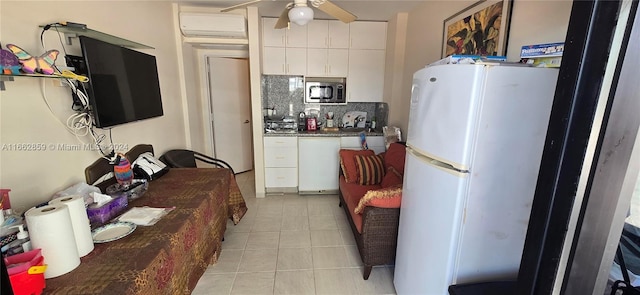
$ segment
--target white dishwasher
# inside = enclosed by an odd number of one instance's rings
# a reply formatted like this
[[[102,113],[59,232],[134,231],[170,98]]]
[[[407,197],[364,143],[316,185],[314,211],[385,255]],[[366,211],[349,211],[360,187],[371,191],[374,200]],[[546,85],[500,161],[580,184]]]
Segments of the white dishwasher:
[[[298,154],[299,158],[298,165],[298,186],[299,193],[313,193],[311,194],[337,193],[339,189],[339,155],[338,155],[341,144],[340,137],[299,137],[298,142]]]

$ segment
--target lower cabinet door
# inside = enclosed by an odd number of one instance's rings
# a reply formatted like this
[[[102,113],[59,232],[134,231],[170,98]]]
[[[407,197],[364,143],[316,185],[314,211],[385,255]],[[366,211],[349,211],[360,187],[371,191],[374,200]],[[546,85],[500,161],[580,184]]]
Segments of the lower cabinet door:
[[[298,177],[297,168],[265,168],[265,187],[270,188],[283,188],[296,187],[298,184]]]

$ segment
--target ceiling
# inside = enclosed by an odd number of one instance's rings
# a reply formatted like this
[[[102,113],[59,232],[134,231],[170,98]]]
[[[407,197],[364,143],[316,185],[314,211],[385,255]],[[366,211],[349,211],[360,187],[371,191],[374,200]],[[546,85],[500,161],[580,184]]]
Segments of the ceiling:
[[[330,0],[335,4],[349,11],[357,16],[359,20],[373,20],[386,21],[390,19],[398,12],[408,12],[416,6],[429,0],[392,1],[370,0]],[[264,0],[250,6],[258,7],[262,16],[277,17],[280,15],[287,3],[294,2],[291,0]],[[223,8],[250,1],[248,0],[184,0],[180,3],[202,6],[203,5]],[[334,19],[317,9],[314,9],[315,19]]]

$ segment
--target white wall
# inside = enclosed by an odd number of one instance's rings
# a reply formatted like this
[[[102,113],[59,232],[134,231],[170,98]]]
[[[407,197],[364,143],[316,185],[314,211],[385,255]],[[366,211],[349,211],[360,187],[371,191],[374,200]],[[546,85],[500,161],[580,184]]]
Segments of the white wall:
[[[405,135],[407,131],[412,79],[413,73],[428,64],[441,59],[443,20],[477,1],[428,1],[409,12],[407,31],[407,38],[401,98],[394,103],[395,110],[391,110],[389,122],[401,127]],[[543,0],[514,0],[513,9],[507,52],[508,61],[519,61],[519,52],[522,45],[556,42],[563,42],[566,34],[572,2],[568,0],[553,1]]]
[[[564,42],[566,35],[572,5],[572,1],[566,0],[555,1],[541,0],[523,0],[514,2],[511,26],[507,50],[508,61],[519,61],[521,47],[525,45],[559,42]]]
[[[184,147],[186,143],[183,112],[178,80],[182,79],[177,70],[177,58],[171,2],[119,1],[2,1],[0,3],[0,33],[2,44],[13,43],[35,55],[44,52],[39,43],[40,30],[37,25],[61,21],[70,21],[88,24],[90,28],[135,41],[156,48],[142,51],[156,56],[163,102],[164,116],[114,127],[112,131],[114,143],[123,144],[129,148],[140,143],[152,144],[158,155],[169,149]],[[95,151],[55,151],[50,147],[60,144],[78,144],[77,140],[60,121],[65,122],[70,113],[71,95],[67,88],[57,86],[49,79],[19,77],[13,82],[6,82],[7,90],[0,93],[0,145],[27,143],[42,143],[49,147],[47,151],[36,152],[12,151],[6,148],[0,152],[0,187],[12,189],[11,196],[12,206],[20,212],[36,204],[48,200],[52,194],[70,185],[84,180],[84,169],[101,155]],[[57,49],[63,51],[54,29],[45,33],[46,49]],[[79,44],[76,38],[66,49],[70,54],[80,55]],[[49,111],[40,87],[41,83],[46,84],[46,98],[53,112]],[[57,63],[64,64],[62,54]],[[19,11],[29,11],[28,17]],[[80,138],[84,142],[90,142],[88,138]]]

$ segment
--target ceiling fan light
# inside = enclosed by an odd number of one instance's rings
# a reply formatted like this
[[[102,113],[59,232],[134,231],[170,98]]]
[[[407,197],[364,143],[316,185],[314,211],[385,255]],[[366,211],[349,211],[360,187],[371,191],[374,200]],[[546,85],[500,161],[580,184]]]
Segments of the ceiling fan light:
[[[296,6],[289,10],[288,15],[290,20],[298,25],[303,26],[313,19],[314,15],[314,13],[312,9],[307,6]]]

